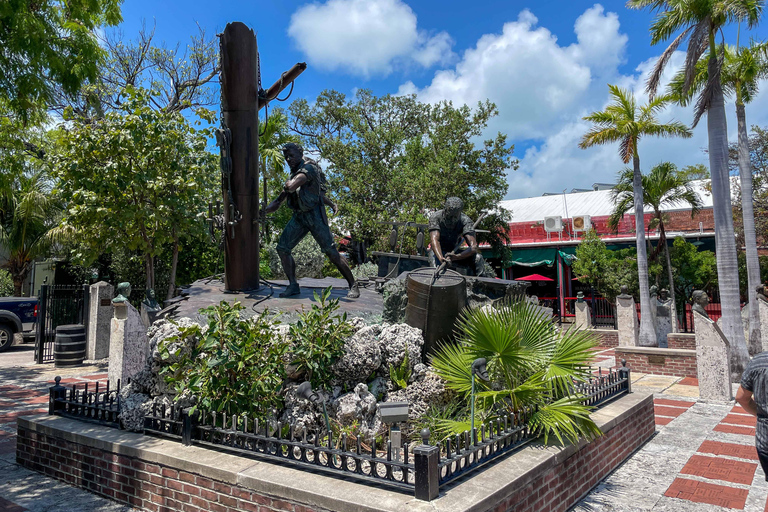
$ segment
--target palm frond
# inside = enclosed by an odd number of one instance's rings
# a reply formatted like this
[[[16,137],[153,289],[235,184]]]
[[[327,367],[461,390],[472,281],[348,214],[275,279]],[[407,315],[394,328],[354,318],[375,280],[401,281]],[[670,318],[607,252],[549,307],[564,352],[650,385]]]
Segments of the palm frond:
[[[646,82],[646,91],[648,92],[650,100],[654,98],[658,89],[663,72],[669,60],[682,42],[684,41],[693,27],[688,27],[670,44],[657,61],[653,69]]]
[[[563,446],[566,440],[575,443],[582,436],[588,439],[593,439],[603,434],[589,416],[590,408],[584,405],[579,397],[570,396],[542,406],[533,413],[529,421],[529,426],[532,432],[543,435],[545,444],[550,436],[554,435]]]

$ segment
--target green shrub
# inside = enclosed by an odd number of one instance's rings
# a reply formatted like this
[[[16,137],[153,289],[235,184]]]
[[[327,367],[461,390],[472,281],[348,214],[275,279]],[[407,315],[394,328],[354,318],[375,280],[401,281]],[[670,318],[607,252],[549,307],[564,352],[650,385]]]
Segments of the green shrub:
[[[296,279],[305,277],[316,278],[322,278],[324,265],[327,259],[312,236],[308,235],[293,249],[292,254],[296,263]],[[269,265],[273,279],[286,279],[279,256],[276,249],[276,244],[271,244],[267,246]]]
[[[291,364],[296,366],[297,370],[305,372],[313,387],[318,388],[328,388],[333,378],[331,366],[344,352],[344,341],[352,334],[353,326],[348,322],[346,312],[342,315],[333,314],[339,307],[339,300],[330,298],[332,291],[332,287],[328,287],[322,291],[320,295],[314,293],[315,302],[308,311],[302,310],[298,321],[290,326],[290,337],[293,344],[291,358]]]
[[[370,262],[367,262],[356,266],[351,270],[356,280],[358,279],[365,278],[378,277],[378,265]]]
[[[3,269],[0,269],[0,297],[6,297],[13,296],[14,292],[13,280],[11,274],[7,271]]]
[[[211,306],[200,311],[208,320],[207,330],[196,324],[179,330],[181,334],[164,340],[160,345],[161,356],[178,360],[161,371],[170,388],[180,394],[186,390],[198,398],[197,405],[206,410],[213,410],[231,415],[247,413],[249,418],[265,419],[270,410],[282,407],[281,389],[285,375],[283,357],[289,344],[272,331],[276,322],[268,317],[266,312],[247,320],[240,319],[240,312],[245,308],[238,302],[231,304],[223,301],[218,305]],[[196,340],[191,351],[184,351],[185,341],[190,336]]]

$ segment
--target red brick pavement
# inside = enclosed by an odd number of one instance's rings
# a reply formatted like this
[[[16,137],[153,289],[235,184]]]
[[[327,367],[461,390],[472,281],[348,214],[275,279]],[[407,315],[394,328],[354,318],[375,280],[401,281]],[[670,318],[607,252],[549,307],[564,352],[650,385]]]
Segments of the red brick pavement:
[[[654,411],[656,415],[676,418],[677,417],[685,412],[686,412],[687,408],[679,407],[673,407],[659,406],[654,403]]]
[[[740,510],[744,508],[749,491],[745,489],[741,489],[683,478],[676,478],[665,494],[665,496],[687,500],[699,503],[706,503],[723,507]]]
[[[723,424],[722,423],[715,426],[714,431],[726,433],[746,435],[749,436],[754,436],[756,429],[753,427],[739,426],[735,425]]]
[[[692,402],[680,400],[675,400],[655,398],[654,402],[655,422],[657,426],[662,426],[666,425],[686,411],[690,407],[695,404]]]
[[[707,453],[717,455],[724,455],[744,459],[753,460],[757,461],[758,458],[755,446],[742,444],[719,442],[717,441],[705,440],[699,448],[697,452]]]
[[[757,467],[756,463],[736,461],[737,460],[697,455],[692,455],[680,473],[698,476],[710,479],[718,480],[740,484],[751,485]]]
[[[676,384],[694,386],[698,386],[698,379],[693,377],[685,377]]]
[[[696,403],[694,402],[685,401],[681,400],[677,400],[658,398],[654,398],[654,405],[661,405],[677,407],[683,407],[687,408],[692,406]]]
[[[756,427],[756,417],[749,415],[733,414],[729,414],[720,422],[722,423],[734,425],[740,425],[752,427]]]

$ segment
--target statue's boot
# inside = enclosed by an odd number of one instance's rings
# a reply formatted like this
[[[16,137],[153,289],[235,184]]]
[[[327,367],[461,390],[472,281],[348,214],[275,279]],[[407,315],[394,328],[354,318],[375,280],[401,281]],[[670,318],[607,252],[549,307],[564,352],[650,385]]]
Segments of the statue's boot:
[[[292,283],[287,287],[285,291],[281,292],[279,295],[280,298],[284,298],[299,295],[300,293],[300,288],[298,283]]]
[[[357,281],[356,280],[352,286],[351,286],[347,295],[347,298],[355,299],[360,297],[359,285]]]

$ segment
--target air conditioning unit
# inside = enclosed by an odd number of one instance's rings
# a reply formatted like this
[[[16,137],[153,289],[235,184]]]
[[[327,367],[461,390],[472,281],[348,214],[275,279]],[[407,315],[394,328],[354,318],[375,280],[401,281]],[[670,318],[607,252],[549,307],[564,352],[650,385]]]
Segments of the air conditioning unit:
[[[590,230],[592,226],[591,223],[591,217],[588,215],[581,216],[574,216],[572,219],[573,232],[585,232]]]
[[[550,217],[544,217],[544,228],[546,232],[559,232],[563,231],[563,226],[562,217],[558,216],[554,216]]]

